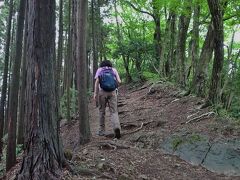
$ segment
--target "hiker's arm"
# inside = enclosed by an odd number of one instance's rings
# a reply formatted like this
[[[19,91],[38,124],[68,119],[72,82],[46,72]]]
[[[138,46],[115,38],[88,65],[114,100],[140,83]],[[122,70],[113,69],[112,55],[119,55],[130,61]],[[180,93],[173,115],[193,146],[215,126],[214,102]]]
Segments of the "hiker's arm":
[[[121,80],[119,75],[117,71],[116,72],[116,78],[119,85],[121,82]]]
[[[96,100],[98,94],[99,88],[99,78],[96,78],[95,82],[94,93],[94,100]]]

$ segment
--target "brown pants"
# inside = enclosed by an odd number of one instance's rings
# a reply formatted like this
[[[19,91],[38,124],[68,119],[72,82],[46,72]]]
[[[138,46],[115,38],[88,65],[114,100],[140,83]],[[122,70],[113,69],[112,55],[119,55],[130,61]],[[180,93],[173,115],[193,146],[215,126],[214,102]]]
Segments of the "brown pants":
[[[110,92],[106,92],[102,90],[100,90],[99,93],[99,124],[100,126],[99,131],[104,132],[105,132],[105,112],[107,104],[109,107],[110,115],[110,119],[112,124],[113,130],[118,128],[121,129],[118,115],[117,102],[117,96],[116,91]]]

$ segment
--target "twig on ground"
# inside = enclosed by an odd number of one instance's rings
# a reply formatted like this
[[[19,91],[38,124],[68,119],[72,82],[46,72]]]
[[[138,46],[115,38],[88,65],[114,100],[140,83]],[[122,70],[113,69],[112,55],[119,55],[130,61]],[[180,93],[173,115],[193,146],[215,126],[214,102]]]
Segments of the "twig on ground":
[[[200,121],[200,120],[215,114],[215,112],[208,112],[206,113],[205,113],[199,116],[189,120],[186,122],[184,123],[186,124],[192,122],[196,121],[194,122]]]
[[[178,101],[179,101],[178,97],[176,100],[175,98],[172,102],[171,100],[171,103]]]

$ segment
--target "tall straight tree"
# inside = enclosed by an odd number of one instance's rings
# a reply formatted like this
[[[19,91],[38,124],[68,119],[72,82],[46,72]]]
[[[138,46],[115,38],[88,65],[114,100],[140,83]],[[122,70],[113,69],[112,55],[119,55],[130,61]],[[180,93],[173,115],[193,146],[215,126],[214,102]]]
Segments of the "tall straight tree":
[[[61,106],[60,105],[60,77],[62,66],[63,49],[63,0],[60,0],[59,3],[59,23],[58,40],[58,49],[57,54],[56,69],[56,73],[55,77],[56,81],[56,95],[57,107]]]
[[[79,117],[79,127],[80,135],[79,139],[80,144],[83,144],[89,141],[91,136],[90,131],[89,119],[88,115],[88,111],[87,90],[87,51],[87,46],[86,42],[87,38],[86,39],[87,33],[87,29],[88,1],[86,0],[80,0],[77,7],[78,27],[77,40],[78,44],[77,53],[77,69],[76,73],[77,77],[78,97]]]
[[[61,143],[60,145],[57,132],[57,126],[56,101],[53,68],[55,36],[55,26],[54,22],[55,12],[55,0],[28,0],[28,17],[27,64],[27,83],[26,96],[27,98],[25,118],[30,127],[28,134],[26,148],[20,171],[16,179],[24,180],[27,179],[39,179],[44,180],[55,179],[59,179],[58,173],[64,160]]]
[[[209,91],[208,98],[208,102],[213,103],[217,103],[218,100],[217,100],[219,93],[220,86],[221,74],[223,66],[224,56],[224,48],[223,50],[224,42],[223,20],[223,7],[220,0],[208,0],[208,4],[213,21],[214,33],[215,34],[214,39],[214,59],[212,73],[211,81]]]
[[[22,54],[22,50],[23,32],[24,24],[25,8],[26,0],[21,0],[20,3],[18,13],[17,25],[16,40],[16,48],[14,57],[13,62],[13,68],[11,86],[10,91],[9,112],[8,119],[9,124],[8,129],[8,138],[7,151],[6,166],[6,170],[9,170],[16,162],[16,133],[17,121],[18,101],[19,84],[20,76],[20,71]]]
[[[181,85],[179,86],[185,87],[186,85],[186,76],[185,72],[186,58],[185,49],[186,51],[186,46],[187,34],[190,22],[191,16],[191,1],[193,0],[187,0],[189,1],[184,1],[184,5],[186,8],[186,12],[182,12],[182,13],[179,18],[179,23],[178,36],[177,55],[177,73],[178,71],[177,78],[177,82]]]
[[[18,144],[24,144],[24,132],[26,125],[24,122],[25,106],[26,103],[24,102],[26,101],[25,99],[26,81],[26,60],[27,36],[27,32],[28,26],[27,19],[28,21],[27,12],[27,4],[26,6],[25,13],[25,17],[24,38],[23,55],[22,61],[21,76],[21,85],[19,98],[19,111],[18,126],[17,143]]]
[[[193,74],[195,74],[195,73],[199,58],[199,27],[200,11],[200,5],[196,4],[194,6],[193,23],[192,38],[191,49],[190,47],[191,51],[191,56],[192,66]]]
[[[98,36],[97,31],[98,33],[97,28],[97,27],[100,22],[99,22],[100,20],[100,18],[98,19],[97,16],[98,18],[97,13],[97,9],[99,6],[96,0],[91,0],[91,19],[92,25],[91,23],[92,31],[92,45],[93,61],[93,84],[92,86],[94,91],[94,82],[95,84],[94,78],[96,77],[94,77],[97,70],[98,64],[98,54],[97,49],[98,51],[97,46],[97,34]],[[99,20],[98,22],[97,20],[98,20]]]
[[[9,3],[9,12],[7,28],[6,40],[5,51],[4,68],[3,78],[3,82],[1,94],[0,107],[0,159],[1,159],[3,144],[2,139],[3,135],[4,125],[5,106],[7,91],[7,86],[9,61],[9,52],[11,37],[11,27],[12,23],[13,5],[13,0],[10,0]]]

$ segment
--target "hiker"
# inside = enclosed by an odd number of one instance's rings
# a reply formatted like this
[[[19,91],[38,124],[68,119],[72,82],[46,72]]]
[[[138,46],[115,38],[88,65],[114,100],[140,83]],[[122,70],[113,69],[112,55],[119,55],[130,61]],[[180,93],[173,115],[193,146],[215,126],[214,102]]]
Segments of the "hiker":
[[[100,66],[97,71],[95,77],[94,99],[99,109],[99,130],[98,135],[100,136],[104,136],[105,134],[105,110],[107,105],[109,106],[110,116],[110,118],[114,132],[114,138],[115,138],[119,139],[121,136],[121,132],[120,134],[121,129],[118,115],[117,104],[117,88],[119,83],[121,83],[121,80],[118,73],[116,69],[112,67],[112,63],[108,60],[106,60],[101,62]]]

